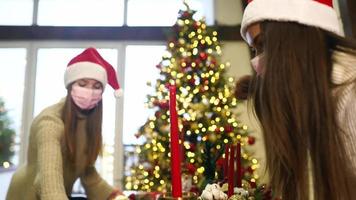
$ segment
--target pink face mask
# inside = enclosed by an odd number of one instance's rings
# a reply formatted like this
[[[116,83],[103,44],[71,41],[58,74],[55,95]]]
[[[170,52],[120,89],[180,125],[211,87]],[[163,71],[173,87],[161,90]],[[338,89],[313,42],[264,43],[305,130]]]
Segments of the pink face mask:
[[[94,89],[82,87],[76,84],[73,84],[71,92],[71,95],[74,102],[78,107],[84,110],[89,110],[95,107],[102,98],[102,94],[103,90],[101,89]]]
[[[256,72],[258,74],[256,75],[261,75],[261,74],[263,70],[262,61],[264,57],[264,54],[262,54],[255,56],[252,60],[251,58],[251,62],[252,66]]]

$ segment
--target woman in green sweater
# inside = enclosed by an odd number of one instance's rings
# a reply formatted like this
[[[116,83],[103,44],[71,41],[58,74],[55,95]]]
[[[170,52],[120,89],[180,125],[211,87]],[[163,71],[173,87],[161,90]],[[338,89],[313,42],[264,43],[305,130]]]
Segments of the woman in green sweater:
[[[79,178],[86,192],[88,199],[96,200],[115,199],[125,199],[121,192],[107,184],[100,176],[97,172],[94,166],[96,160],[102,147],[102,135],[101,131],[102,123],[102,94],[107,82],[114,88],[116,97],[120,96],[120,89],[114,68],[106,61],[102,58],[95,48],[88,48],[69,62],[65,74],[65,85],[67,89],[67,97],[58,103],[45,109],[33,120],[30,132],[28,155],[26,164],[18,168],[12,178],[6,198],[8,200],[33,200],[37,199],[46,200],[66,200],[70,198],[74,182]]]

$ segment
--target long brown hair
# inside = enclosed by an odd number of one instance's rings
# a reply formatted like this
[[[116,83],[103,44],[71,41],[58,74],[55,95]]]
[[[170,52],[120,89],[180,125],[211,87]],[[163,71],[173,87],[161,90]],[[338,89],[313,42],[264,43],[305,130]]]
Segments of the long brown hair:
[[[87,139],[87,165],[91,165],[94,164],[98,156],[102,149],[102,101],[100,101],[96,107],[92,110],[90,112],[86,113],[87,117],[86,127]],[[70,161],[75,163],[76,147],[76,131],[78,119],[77,118],[77,112],[79,112],[79,108],[74,104],[70,95],[71,85],[67,89],[67,94],[63,110],[62,116],[64,124],[64,142],[67,149],[67,153]]]
[[[284,199],[306,200],[311,195],[316,199],[351,199],[350,186],[347,181],[351,175],[343,141],[343,130],[337,125],[336,112],[336,100],[332,95],[332,89],[339,86],[334,85],[331,80],[332,66],[332,51],[337,50],[349,53],[356,49],[356,45],[340,37],[317,28],[290,22],[277,22],[267,21],[261,23],[261,37],[264,44],[264,69],[262,77],[254,75],[249,89],[251,102],[261,125],[265,143],[267,168],[270,178],[272,188]],[[309,180],[311,176],[314,188],[313,195],[309,190]]]

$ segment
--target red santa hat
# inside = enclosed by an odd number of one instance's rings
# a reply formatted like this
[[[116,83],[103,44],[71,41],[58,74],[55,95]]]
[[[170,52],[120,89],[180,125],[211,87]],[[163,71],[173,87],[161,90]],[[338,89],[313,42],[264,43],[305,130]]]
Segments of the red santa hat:
[[[246,42],[246,30],[248,26],[252,24],[260,21],[269,20],[287,22],[295,22],[306,25],[310,26],[314,26],[330,32],[337,33],[335,34],[342,35],[339,22],[336,12],[333,8],[332,0],[248,0],[248,5],[245,10],[244,13],[241,26],[241,34]]]
[[[87,78],[94,79],[102,83],[104,89],[107,83],[115,90],[114,94],[116,98],[122,96],[122,90],[119,85],[115,70],[111,64],[110,64],[104,59],[102,57],[95,48],[90,47],[86,49],[81,53],[75,57],[68,63],[67,68],[65,72],[64,79],[65,85],[67,88],[69,84],[75,81],[83,78]]]

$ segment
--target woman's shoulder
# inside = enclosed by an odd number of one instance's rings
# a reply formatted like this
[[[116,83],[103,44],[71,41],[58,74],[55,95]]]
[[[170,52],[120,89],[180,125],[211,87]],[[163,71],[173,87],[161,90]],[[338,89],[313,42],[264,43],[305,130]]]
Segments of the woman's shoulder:
[[[38,126],[45,123],[46,124],[52,124],[63,125],[62,114],[64,103],[63,98],[61,101],[44,109],[35,117],[33,121],[32,126]]]

